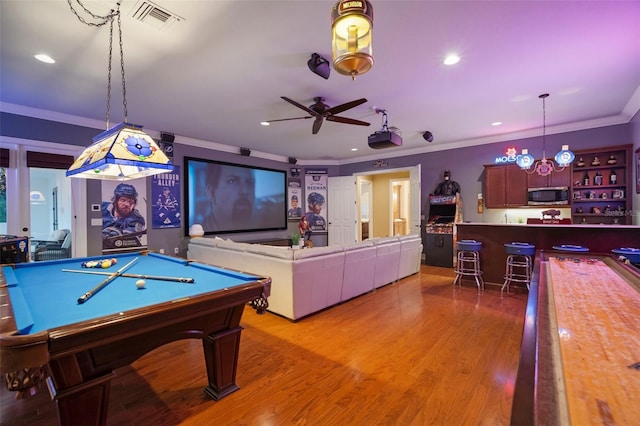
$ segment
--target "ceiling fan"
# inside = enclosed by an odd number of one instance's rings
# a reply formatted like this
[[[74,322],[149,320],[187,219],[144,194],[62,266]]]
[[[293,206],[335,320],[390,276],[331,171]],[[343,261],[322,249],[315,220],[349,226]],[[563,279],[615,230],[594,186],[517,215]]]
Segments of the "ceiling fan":
[[[307,107],[289,98],[282,96],[282,99],[307,112],[308,116],[281,119],[266,121],[268,123],[283,121],[314,118],[315,119],[312,128],[312,134],[317,134],[321,127],[324,120],[347,124],[365,126],[369,126],[370,123],[354,119],[338,116],[337,114],[367,102],[367,99],[363,98],[342,104],[334,107],[330,107],[324,103],[325,98],[319,97],[314,98],[315,103],[311,106]]]

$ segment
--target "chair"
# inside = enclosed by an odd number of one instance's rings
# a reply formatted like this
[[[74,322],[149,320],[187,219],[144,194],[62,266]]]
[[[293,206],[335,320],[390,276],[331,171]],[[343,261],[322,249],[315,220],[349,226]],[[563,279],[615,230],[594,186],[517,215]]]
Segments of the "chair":
[[[47,245],[61,245],[64,241],[65,237],[70,233],[70,229],[62,229],[60,230],[56,230],[52,231],[47,240],[38,240],[32,239],[30,240],[31,252],[33,253],[39,248],[41,248]]]
[[[61,259],[70,258],[71,256],[71,251],[72,235],[69,231],[66,235],[62,243],[58,244],[54,243],[40,246],[35,250],[33,259],[36,261],[40,261]]]

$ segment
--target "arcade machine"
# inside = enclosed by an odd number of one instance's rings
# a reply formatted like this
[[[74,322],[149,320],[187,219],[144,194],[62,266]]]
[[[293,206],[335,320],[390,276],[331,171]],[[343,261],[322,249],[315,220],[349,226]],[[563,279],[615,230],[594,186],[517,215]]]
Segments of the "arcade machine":
[[[453,268],[455,254],[454,245],[454,223],[462,221],[462,202],[460,194],[457,193],[453,195],[429,195],[429,201],[430,205],[428,219],[426,227],[426,243],[425,252],[427,265]]]

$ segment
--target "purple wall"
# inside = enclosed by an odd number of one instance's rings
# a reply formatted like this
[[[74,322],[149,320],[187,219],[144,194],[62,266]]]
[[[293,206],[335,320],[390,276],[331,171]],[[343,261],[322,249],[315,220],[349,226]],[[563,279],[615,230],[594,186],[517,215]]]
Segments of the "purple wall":
[[[476,212],[476,195],[482,191],[483,165],[494,163],[495,157],[505,152],[507,147],[526,148],[536,157],[541,156],[542,137],[534,137],[518,140],[386,159],[388,164],[384,169],[402,168],[421,164],[422,196],[423,213],[428,209],[428,196],[442,179],[443,170],[451,170],[452,179],[460,184],[463,199],[465,203],[464,216],[465,221],[482,222],[482,216]],[[16,115],[2,112],[0,116],[0,133],[5,136],[62,143],[83,146],[101,130]],[[635,143],[635,148],[640,147],[640,112],[630,123],[547,136],[547,156],[553,156],[564,143],[574,150]],[[174,164],[182,165],[184,156],[190,156],[288,170],[290,164],[253,157],[244,157],[236,154],[177,144],[175,145]],[[149,230],[148,239],[150,249],[181,247],[181,255],[186,255],[186,242],[181,229]],[[374,160],[335,166],[316,166],[327,168],[330,176],[345,176],[360,172],[379,172],[383,169],[373,167]],[[101,253],[99,227],[88,226],[88,255],[96,255]],[[89,181],[87,185],[87,210],[92,203],[99,203],[100,181]],[[286,238],[292,232],[284,231],[276,235],[246,235],[246,239],[275,237]],[[634,206],[640,205],[640,196],[634,195]],[[310,168],[315,166],[308,165],[302,168]],[[634,223],[639,224],[637,215]]]
[[[464,204],[464,221],[483,222],[482,215],[477,213],[477,194],[482,192],[483,165],[494,164],[495,157],[504,153],[508,147],[516,147],[518,151],[526,147],[535,158],[540,158],[542,153],[542,137],[532,137],[523,139],[455,149],[387,159],[388,165],[386,169],[402,168],[421,164],[422,199],[423,213],[428,210],[428,196],[442,180],[443,171],[447,169],[451,171],[451,179],[459,183]],[[568,144],[572,150],[595,148],[633,143],[629,124],[617,125],[546,136],[547,157],[552,158],[562,145]],[[372,167],[373,161],[369,161],[344,165],[340,167],[340,175],[346,176],[355,173],[374,171],[378,172],[382,169]]]

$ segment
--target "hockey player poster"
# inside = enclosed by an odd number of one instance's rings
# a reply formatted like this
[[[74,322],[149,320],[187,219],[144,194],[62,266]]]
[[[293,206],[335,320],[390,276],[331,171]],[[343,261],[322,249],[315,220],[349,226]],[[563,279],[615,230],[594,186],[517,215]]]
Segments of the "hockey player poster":
[[[179,166],[175,166],[172,172],[152,176],[152,229],[173,228],[181,228],[180,199],[180,181]]]
[[[326,211],[327,182],[328,178],[326,169],[306,170],[305,181],[306,205],[305,215],[310,227],[313,232],[327,232]]]
[[[108,181],[102,181],[102,219],[103,253],[147,248],[147,237],[146,214],[147,210],[146,193],[146,178],[142,178],[124,182]]]

